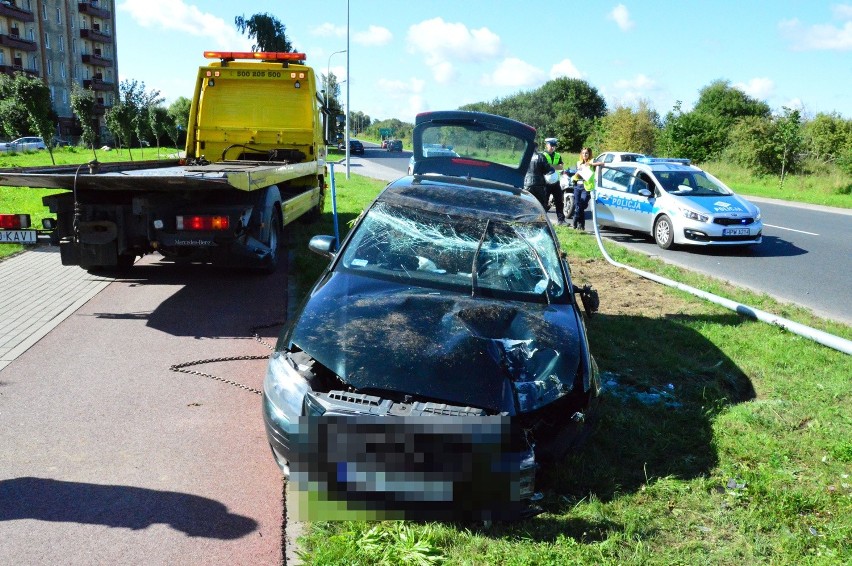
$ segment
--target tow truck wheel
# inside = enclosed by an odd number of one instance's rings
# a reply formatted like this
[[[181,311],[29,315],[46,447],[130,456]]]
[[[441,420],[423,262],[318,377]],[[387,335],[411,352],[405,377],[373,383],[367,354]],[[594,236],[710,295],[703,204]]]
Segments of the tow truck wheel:
[[[325,189],[321,190],[318,204],[300,218],[300,221],[304,223],[313,223],[319,220],[322,216],[324,210],[325,196]],[[324,182],[320,176],[320,186],[323,186]]]
[[[135,262],[136,258],[136,254],[120,254],[117,259],[116,271],[123,272],[130,270],[133,266]]]
[[[96,265],[87,267],[86,270],[90,273],[94,274],[113,273],[127,273],[133,266],[137,256],[133,254],[121,254],[117,256],[117,263],[114,265]]]
[[[280,248],[281,222],[277,213],[273,211],[270,226],[269,234],[265,243],[271,250],[269,255],[260,269],[261,273],[269,274],[274,273],[277,269],[280,258]]]

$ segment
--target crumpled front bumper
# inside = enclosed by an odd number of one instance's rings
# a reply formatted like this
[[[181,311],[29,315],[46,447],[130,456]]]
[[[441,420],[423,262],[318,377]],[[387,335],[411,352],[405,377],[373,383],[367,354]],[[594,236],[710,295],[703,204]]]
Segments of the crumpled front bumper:
[[[357,414],[326,414],[299,418],[297,423],[279,422],[265,397],[264,414],[268,437],[279,465],[289,470],[289,486],[296,506],[287,512],[298,520],[390,520],[394,519],[463,521],[480,520],[513,520],[536,513],[531,503],[537,466],[532,448],[527,443],[523,432],[507,416],[453,416],[439,415],[394,417]]]

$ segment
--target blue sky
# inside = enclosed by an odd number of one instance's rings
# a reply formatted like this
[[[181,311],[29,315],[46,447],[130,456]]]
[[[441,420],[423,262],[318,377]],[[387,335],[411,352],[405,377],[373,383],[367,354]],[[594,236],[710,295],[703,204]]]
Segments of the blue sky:
[[[352,111],[362,111],[374,119],[397,118],[411,122],[420,111],[453,109],[467,103],[492,100],[536,88],[558,75],[586,80],[604,96],[610,109],[618,105],[635,107],[642,98],[663,116],[680,100],[685,111],[693,107],[701,88],[721,78],[780,112],[782,106],[798,108],[808,116],[831,111],[852,119],[852,3],[787,0],[760,1],[754,0],[579,2],[559,1],[541,3],[495,0],[422,0],[417,3],[368,0],[329,0],[323,3],[255,0],[249,3],[219,0],[116,0],[119,78],[144,81],[148,89],[159,89],[169,102],[181,95],[191,97],[197,67],[204,63],[202,52],[209,49],[248,50],[251,43],[234,29],[234,16],[268,12],[283,23],[294,46],[307,54],[307,63],[325,74],[331,53],[347,48],[347,3],[349,7],[349,80],[341,86],[344,104],[348,84]],[[345,53],[330,58],[330,68],[342,82],[347,79]]]

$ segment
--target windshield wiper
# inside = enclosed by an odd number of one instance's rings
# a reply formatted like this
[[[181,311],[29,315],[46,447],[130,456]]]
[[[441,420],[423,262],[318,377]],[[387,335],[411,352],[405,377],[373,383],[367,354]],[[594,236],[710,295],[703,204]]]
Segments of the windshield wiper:
[[[472,263],[472,292],[471,296],[474,298],[478,281],[478,264],[479,254],[489,231],[491,220],[487,220],[481,237],[476,248]]]

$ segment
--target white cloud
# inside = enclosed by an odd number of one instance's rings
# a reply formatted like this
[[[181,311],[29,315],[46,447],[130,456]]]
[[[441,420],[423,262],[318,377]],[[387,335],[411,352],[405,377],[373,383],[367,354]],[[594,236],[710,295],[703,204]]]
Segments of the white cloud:
[[[547,78],[546,72],[524,61],[517,58],[505,58],[498,66],[493,73],[482,78],[485,85],[509,87],[524,87],[528,86],[539,85],[545,82]]]
[[[843,5],[836,5],[832,6],[832,11],[835,18],[844,21],[848,21],[852,20],[852,5],[845,4]]]
[[[420,113],[429,110],[430,108],[428,104],[421,95],[413,95],[408,98],[407,105],[402,115],[406,115],[415,116]]]
[[[615,82],[615,88],[623,90],[652,90],[656,88],[656,82],[643,74],[640,74],[631,79],[623,79]]]
[[[606,92],[607,98],[612,99],[612,106],[616,106],[637,107],[640,101],[651,101],[661,89],[655,80],[643,74],[639,74],[632,78],[619,80],[614,83],[612,89]]]
[[[332,66],[326,70],[330,71],[335,77],[339,84],[346,80],[347,80],[346,70],[346,66]]]
[[[448,84],[455,80],[457,74],[454,66],[449,62],[443,61],[445,62],[439,62],[433,65],[432,68],[433,75],[436,81],[441,84]]]
[[[806,109],[804,103],[800,98],[796,97],[789,100],[783,103],[782,103],[781,107],[785,107],[793,110],[797,110],[801,113],[804,113]]]
[[[374,25],[370,25],[367,31],[354,33],[353,42],[363,45],[372,46],[383,46],[389,44],[393,37],[391,32],[386,28]]]
[[[836,18],[843,22],[840,26],[829,24],[819,24],[807,26],[797,19],[786,20],[779,23],[779,30],[788,40],[794,50],[832,50],[841,51],[852,50],[852,5],[834,6],[833,11]]]
[[[561,77],[574,78],[580,78],[583,76],[570,59],[565,59],[551,66],[550,74],[550,78],[553,79]]]
[[[432,18],[409,27],[407,38],[409,51],[423,56],[426,63],[431,68],[436,80],[447,81],[454,77],[454,71],[451,62],[480,62],[496,58],[503,50],[500,38],[487,28],[469,29],[465,24],[445,22],[442,18]]]
[[[408,81],[398,80],[392,80],[381,78],[377,81],[378,92],[390,95],[405,95],[422,93],[425,86],[425,81],[420,79],[412,78]]]
[[[217,16],[202,11],[194,5],[188,4],[180,0],[126,0],[119,5],[118,9],[127,12],[142,27],[168,31],[175,31],[201,37],[208,37],[215,46],[232,50],[249,50],[252,44],[250,40],[238,32],[232,22],[227,22]]]
[[[759,100],[766,100],[772,95],[775,89],[775,84],[771,79],[763,77],[752,78],[752,79],[746,83],[737,83],[732,85],[733,87],[738,89],[750,96]]]
[[[608,14],[607,18],[614,21],[622,31],[627,31],[634,27],[635,23],[630,19],[630,15],[627,7],[623,4],[619,4]]]
[[[310,33],[313,35],[323,37],[346,37],[346,26],[336,26],[330,23],[324,23],[313,28]]]

